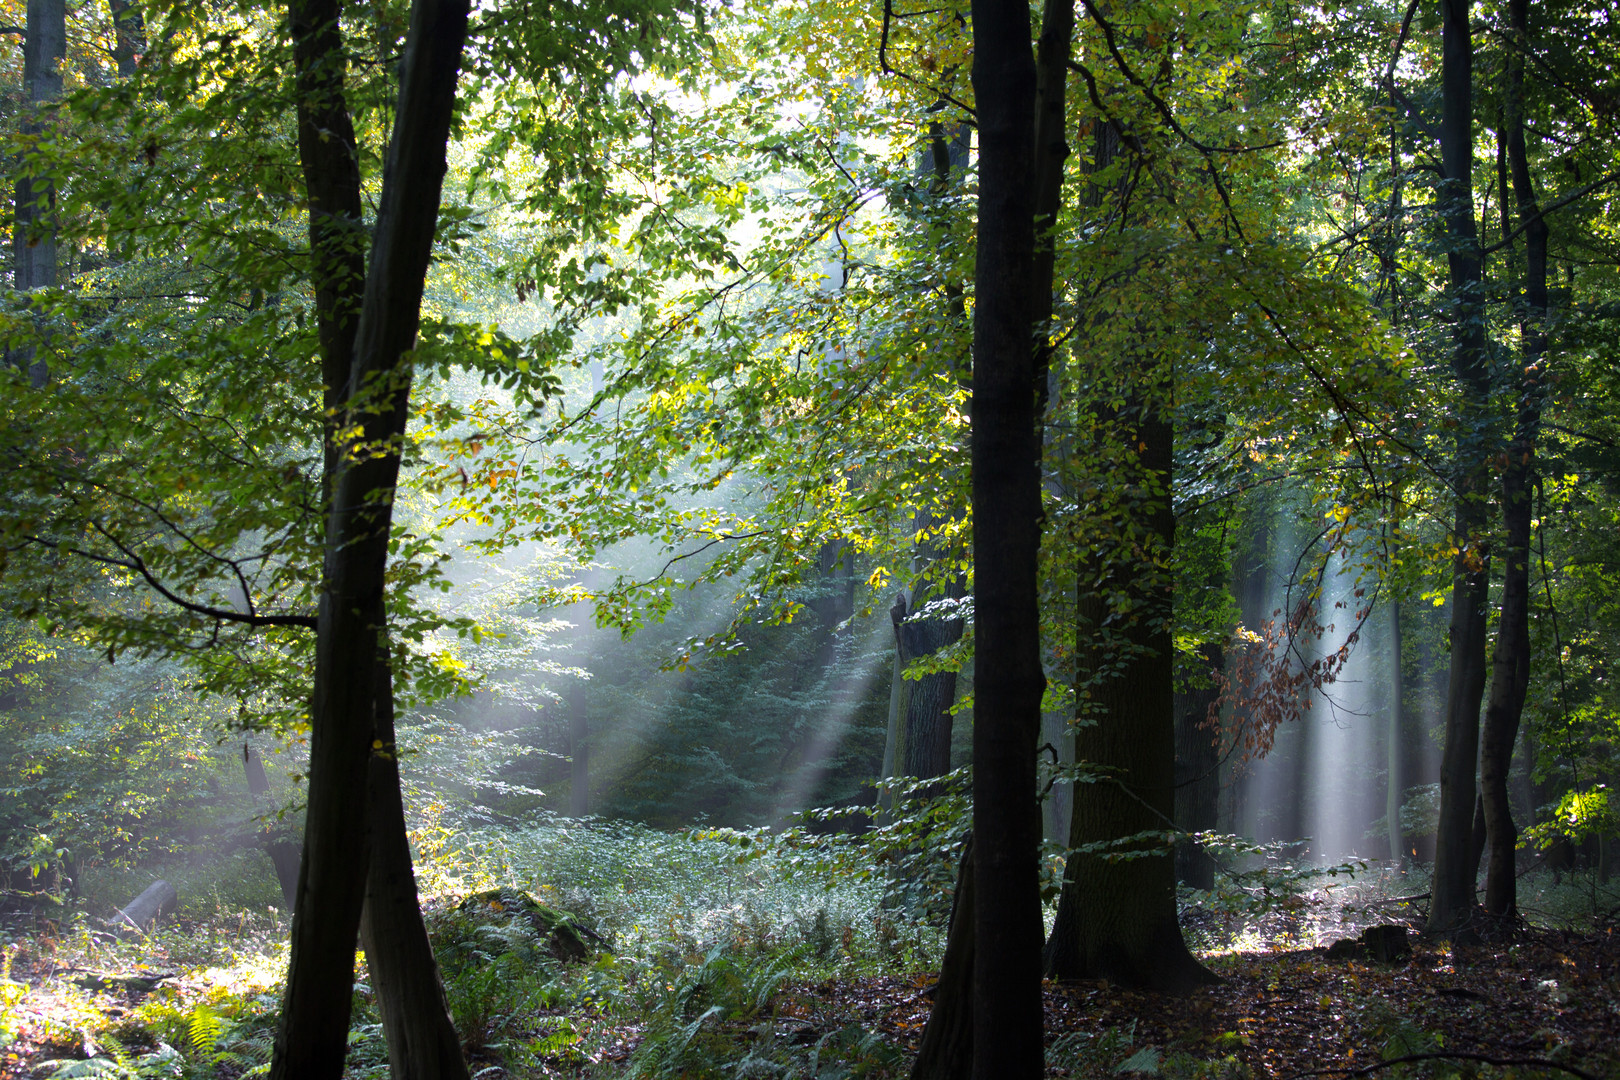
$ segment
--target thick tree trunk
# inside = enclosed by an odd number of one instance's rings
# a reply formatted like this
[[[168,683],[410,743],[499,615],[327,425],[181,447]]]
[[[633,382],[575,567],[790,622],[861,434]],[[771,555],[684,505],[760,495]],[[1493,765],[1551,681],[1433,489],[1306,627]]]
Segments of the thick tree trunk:
[[[1190,832],[1214,830],[1217,824],[1219,755],[1215,732],[1207,724],[1210,709],[1220,694],[1213,678],[1210,685],[1175,695],[1175,761],[1174,818],[1176,828]],[[1175,850],[1176,879],[1194,888],[1213,889],[1215,865],[1206,852],[1191,840],[1179,840]],[[1205,646],[1201,653],[1212,676],[1220,672],[1224,662],[1223,650],[1217,645]]]
[[[1216,980],[1187,950],[1177,919],[1174,864],[1162,834],[1173,824],[1175,743],[1169,582],[1160,570],[1132,576],[1131,567],[1119,566],[1113,578],[1114,589],[1132,592],[1130,620],[1110,620],[1109,596],[1088,591],[1078,598],[1081,634],[1100,634],[1106,622],[1119,621],[1103,662],[1084,674],[1092,710],[1076,731],[1076,761],[1097,767],[1103,778],[1075,786],[1071,848],[1119,841],[1142,833],[1153,835],[1122,847],[1142,854],[1127,859],[1108,858],[1120,851],[1075,851],[1069,856],[1056,920],[1045,954],[1047,975],[1058,979],[1105,978],[1118,984],[1181,994]],[[1168,492],[1172,465],[1172,428],[1161,406],[1129,436],[1138,447],[1140,475],[1129,482],[1138,490]],[[1152,531],[1155,551],[1168,551],[1173,542],[1174,516],[1167,497],[1161,496],[1139,514]]]
[[[392,505],[411,384],[409,354],[417,335],[423,286],[437,218],[450,122],[469,9],[468,0],[414,0],[405,50],[399,95],[347,388],[349,440],[340,449],[327,534],[316,658],[306,833],[285,1000],[271,1068],[276,1080],[335,1080],[343,1072],[352,987],[354,952],[373,844],[383,845],[379,858],[388,866],[403,835],[403,819],[370,819],[375,732],[384,720],[392,726],[392,702],[380,702],[378,669],[388,665],[385,588]],[[343,52],[335,21],[316,17],[306,24],[323,42],[300,65],[300,73],[321,72],[340,79]],[[421,986],[378,985],[380,996],[422,994]],[[387,903],[405,902],[403,883],[395,881]],[[389,742],[374,750],[392,757]],[[415,909],[414,886],[407,901]]]
[[[28,0],[24,49],[24,89],[28,105],[19,131],[25,139],[44,133],[49,105],[61,97],[63,84],[61,68],[65,55],[65,0]],[[21,293],[56,286],[58,273],[55,228],[52,220],[55,192],[53,184],[46,178],[23,175],[16,182],[13,236],[15,288]],[[13,350],[7,361],[28,373],[30,384],[37,389],[49,380],[48,363],[35,345]]]
[[[933,989],[935,1005],[930,1013],[909,1080],[965,1080],[970,1075],[973,1058],[972,980],[974,969],[974,927],[976,916],[974,897],[973,842],[971,832],[964,844],[948,926],[946,947],[939,978]]]
[[[1453,537],[1458,552],[1454,560],[1451,608],[1450,662],[1441,779],[1441,804],[1432,900],[1427,930],[1430,935],[1460,937],[1471,936],[1477,866],[1471,847],[1480,711],[1485,685],[1489,555],[1481,536],[1487,518],[1485,468],[1489,381],[1486,359],[1482,275],[1472,190],[1473,138],[1470,0],[1442,0],[1441,151],[1443,173],[1441,211],[1446,242],[1455,327],[1452,365],[1463,393],[1455,469],[1456,504]]]
[[[1540,422],[1546,333],[1548,230],[1542,218],[1529,169],[1524,132],[1523,58],[1528,49],[1528,0],[1510,0],[1508,7],[1510,41],[1504,96],[1506,158],[1525,239],[1526,274],[1520,326],[1523,355],[1518,414],[1502,480],[1502,509],[1505,537],[1502,595],[1491,683],[1482,732],[1481,782],[1490,857],[1486,888],[1486,911],[1505,919],[1516,914],[1516,864],[1517,832],[1512,817],[1508,788],[1511,759],[1528,686],[1530,662],[1529,613],[1529,575],[1534,459]]]
[[[1040,820],[1036,794],[1036,746],[1044,681],[1040,650],[1037,575],[1041,512],[1032,295],[1034,288],[1034,129],[1036,77],[1027,2],[975,0],[971,8],[974,39],[973,77],[981,142],[973,330],[972,447],[973,561],[975,569],[974,882],[973,1076],[979,1080],[1016,1080],[1041,1076],[1043,1064],[1040,952],[1042,932],[1038,875]]]

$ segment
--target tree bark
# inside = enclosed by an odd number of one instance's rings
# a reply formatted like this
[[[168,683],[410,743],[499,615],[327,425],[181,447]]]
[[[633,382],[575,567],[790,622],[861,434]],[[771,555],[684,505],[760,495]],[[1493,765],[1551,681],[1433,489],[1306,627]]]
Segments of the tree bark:
[[[378,999],[390,1060],[390,1077],[396,1080],[465,1080],[468,1073],[458,1034],[452,1022],[440,975],[421,914],[401,795],[395,736],[391,668],[386,662],[375,666],[377,701],[368,779],[368,814],[373,836],[360,934]]]
[[[1175,695],[1175,755],[1174,820],[1178,829],[1193,832],[1214,830],[1217,824],[1219,756],[1215,732],[1206,725],[1210,709],[1219,697],[1219,690],[1212,677],[1211,685]],[[1176,879],[1192,888],[1213,889],[1215,865],[1206,852],[1191,840],[1177,840],[1175,852]],[[1217,645],[1209,645],[1200,650],[1212,676],[1219,674],[1224,662],[1223,650]]]
[[[1452,366],[1463,393],[1455,467],[1454,563],[1451,608],[1450,662],[1441,779],[1441,800],[1432,901],[1426,933],[1465,939],[1472,934],[1477,862],[1470,853],[1481,703],[1485,684],[1489,553],[1480,535],[1485,522],[1485,466],[1489,381],[1486,359],[1482,274],[1472,190],[1473,118],[1470,0],[1442,0],[1442,50],[1440,142],[1443,174],[1440,208],[1446,245],[1455,326]]]
[[[392,727],[392,702],[381,700],[388,659],[385,588],[393,493],[396,486],[412,376],[409,357],[419,327],[420,305],[446,166],[445,154],[469,9],[469,0],[414,0],[402,66],[401,85],[346,392],[348,442],[338,450],[326,543],[316,656],[306,833],[285,1000],[272,1065],[276,1080],[335,1080],[343,1073],[352,988],[354,951],[370,868],[372,896],[391,905],[404,902],[405,883],[374,871],[371,846],[378,845],[378,866],[393,867],[404,820],[371,820],[371,806],[386,795],[370,785],[377,756],[389,759],[383,770],[394,770],[391,740],[377,739],[376,731]],[[306,22],[315,50],[303,56],[299,71],[341,85],[342,46],[335,18]],[[394,986],[391,991],[421,995],[421,986]],[[373,925],[393,916],[376,910]],[[312,235],[317,231],[318,206],[311,216]],[[445,1070],[410,1075],[461,1075]],[[391,1044],[406,1032],[387,1031]],[[399,799],[395,772],[391,797]],[[408,902],[415,911],[414,883]]]
[[[113,57],[119,78],[128,79],[136,73],[142,55],[145,51],[144,21],[139,9],[135,7],[133,0],[108,0],[114,26],[114,40]]]
[[[1148,833],[1155,834],[1118,850],[1070,852],[1053,932],[1045,950],[1046,974],[1057,979],[1104,978],[1121,985],[1181,994],[1217,980],[1188,952],[1177,920],[1174,864],[1162,834],[1173,825],[1175,748],[1170,584],[1161,570],[1134,574],[1119,555],[1112,590],[1130,592],[1130,619],[1110,620],[1109,593],[1085,591],[1077,598],[1081,635],[1102,633],[1105,622],[1120,621],[1107,646],[1106,662],[1092,665],[1076,698],[1092,705],[1076,731],[1076,760],[1101,774],[1095,782],[1076,784],[1070,846],[1076,849]],[[1153,407],[1128,437],[1139,449],[1139,475],[1125,480],[1135,489],[1162,493],[1141,511],[1158,552],[1167,552],[1173,543],[1174,517],[1169,501],[1173,431],[1163,407]],[[1134,857],[1109,859],[1127,851]]]
[[[973,1017],[971,992],[974,967],[974,928],[976,916],[974,896],[973,840],[970,832],[964,844],[948,926],[946,947],[939,978],[933,988],[934,1006],[930,1013],[909,1080],[965,1080],[970,1075],[973,1058]]]
[[[1510,918],[1516,914],[1516,865],[1517,831],[1512,817],[1508,786],[1512,755],[1528,686],[1530,662],[1529,613],[1529,575],[1534,459],[1540,422],[1546,337],[1548,229],[1542,219],[1529,168],[1524,134],[1524,56],[1528,50],[1528,0],[1508,0],[1510,42],[1506,60],[1504,101],[1506,158],[1525,241],[1525,281],[1520,323],[1522,358],[1518,413],[1502,479],[1502,510],[1505,533],[1502,595],[1490,690],[1482,731],[1481,783],[1489,853],[1485,908],[1493,917]]]
[[[1036,77],[1027,2],[973,0],[973,80],[977,101],[980,155],[973,347],[972,498],[976,625],[973,795],[975,930],[973,997],[973,1076],[979,1080],[1016,1080],[1041,1076],[1043,1065],[1040,953],[1042,932],[1038,875],[1040,819],[1036,793],[1036,746],[1044,681],[1040,651],[1037,576],[1041,515],[1032,294],[1034,290],[1034,129]]]
[[[65,0],[28,0],[24,49],[24,89],[28,104],[20,130],[24,139],[44,133],[49,105],[61,97],[63,84],[61,66],[65,57]],[[23,175],[16,181],[13,237],[15,289],[25,293],[56,286],[58,275],[55,228],[52,222],[55,188],[48,178]],[[35,344],[12,351],[8,362],[26,372],[33,388],[43,387],[49,378],[49,365]]]

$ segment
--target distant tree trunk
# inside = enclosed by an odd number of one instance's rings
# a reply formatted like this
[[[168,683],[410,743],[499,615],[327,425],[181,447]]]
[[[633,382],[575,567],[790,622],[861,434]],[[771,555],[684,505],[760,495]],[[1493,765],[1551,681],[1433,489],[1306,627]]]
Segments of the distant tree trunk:
[[[973,1058],[972,980],[974,969],[974,927],[976,916],[974,897],[973,841],[971,832],[964,843],[948,926],[946,947],[939,978],[933,989],[935,1005],[929,1017],[909,1080],[965,1080],[971,1073]]]
[[[270,832],[267,826],[264,848],[272,863],[287,911],[291,911],[296,901],[299,864],[299,845],[283,838],[277,839],[277,832]],[[271,792],[268,778],[261,756],[245,741],[243,747],[244,770],[250,794],[257,799],[267,798]]]
[[[137,71],[140,59],[146,48],[143,16],[131,0],[108,0],[114,26],[114,40],[113,57],[119,77],[125,79],[132,77]]]
[[[911,682],[905,694],[905,727],[904,752],[900,764],[903,775],[924,779],[949,772],[953,722],[951,710],[955,702],[958,677],[956,671],[931,672]],[[931,656],[961,639],[964,623],[957,617],[917,617],[917,612],[931,600],[960,598],[963,592],[959,577],[948,570],[943,576],[936,571],[919,580],[902,621],[894,625],[898,651],[907,664],[916,659]],[[927,521],[927,515],[919,515],[919,521]],[[937,549],[929,552],[937,559]]]
[[[65,0],[28,0],[24,46],[24,92],[28,103],[19,132],[25,139],[44,134],[49,106],[62,96],[61,66],[65,57]],[[14,225],[13,229],[15,288],[23,293],[56,286],[58,277],[56,233],[53,219],[55,190],[47,178],[23,175],[16,181]],[[49,378],[48,362],[35,345],[14,350],[7,359],[14,366],[27,372],[32,387],[43,387]]]
[[[570,817],[583,818],[589,814],[589,726],[587,708],[587,681],[577,678],[569,688],[569,748],[571,763],[569,803]]]
[[[1404,779],[1402,770],[1405,723],[1401,608],[1399,600],[1390,603],[1389,616],[1391,626],[1390,665],[1390,703],[1386,733],[1386,782],[1385,805],[1386,833],[1392,862],[1402,866],[1409,860],[1401,826],[1400,813],[1403,803]]]
[[[1210,709],[1219,697],[1219,686],[1212,680],[1210,685],[1175,695],[1175,761],[1174,820],[1177,828],[1191,832],[1214,830],[1217,824],[1219,755],[1215,732],[1207,724]],[[1175,853],[1176,878],[1183,883],[1198,889],[1213,889],[1215,865],[1206,852],[1191,840],[1177,841]],[[1212,675],[1218,674],[1224,666],[1224,651],[1217,645],[1207,645],[1200,651]]]
[[[1534,463],[1543,395],[1542,386],[1546,348],[1548,228],[1543,221],[1529,170],[1524,129],[1523,59],[1529,49],[1529,0],[1508,0],[1510,36],[1504,97],[1506,157],[1525,240],[1526,276],[1520,327],[1522,358],[1518,414],[1502,480],[1502,510],[1506,535],[1501,607],[1490,691],[1482,732],[1481,782],[1490,856],[1486,888],[1486,911],[1504,919],[1516,914],[1516,834],[1507,787],[1512,755],[1528,686],[1530,662],[1529,613],[1529,573]]]
[[[1036,793],[1036,747],[1044,682],[1040,645],[1037,572],[1041,510],[1033,313],[1035,192],[1030,180],[1035,164],[1036,70],[1031,46],[1028,3],[1005,0],[973,0],[973,81],[977,101],[980,155],[973,333],[972,444],[973,563],[975,568],[974,883],[973,1076],[979,1080],[1032,1080],[1042,1074],[1041,921],[1038,873],[1040,819]]]
[[[316,654],[306,831],[285,998],[271,1070],[275,1080],[337,1080],[345,1065],[355,946],[363,904],[370,893],[369,925],[391,936],[410,918],[420,925],[414,886],[398,873],[399,857],[410,867],[402,814],[375,809],[399,797],[392,739],[379,739],[377,732],[392,730],[392,700],[384,701],[389,657],[385,593],[392,506],[411,386],[410,352],[418,332],[422,292],[437,219],[455,89],[469,11],[469,0],[415,0],[401,68],[401,82],[347,386],[347,442],[328,458],[338,462],[327,531]],[[317,100],[346,112],[341,93],[344,54],[333,0],[317,11],[296,1],[292,14],[300,77],[328,90]],[[407,959],[414,943],[402,940],[378,971],[384,1014],[428,1030],[430,1047],[437,1046],[424,973]],[[464,1077],[465,1065],[425,1054],[395,1075]],[[386,1032],[413,1048],[422,1030]],[[311,217],[312,242],[318,244],[317,222],[323,207],[313,206]],[[342,284],[316,276],[317,288]]]
[[[1441,114],[1440,135],[1443,178],[1441,204],[1455,326],[1452,365],[1463,392],[1455,469],[1456,501],[1453,536],[1458,552],[1454,560],[1451,604],[1450,673],[1447,690],[1439,824],[1432,900],[1426,932],[1434,936],[1471,937],[1477,867],[1471,848],[1481,701],[1484,693],[1489,554],[1481,536],[1486,520],[1485,427],[1488,423],[1489,372],[1487,368],[1482,275],[1472,190],[1473,138],[1470,0],[1441,0],[1442,26]]]

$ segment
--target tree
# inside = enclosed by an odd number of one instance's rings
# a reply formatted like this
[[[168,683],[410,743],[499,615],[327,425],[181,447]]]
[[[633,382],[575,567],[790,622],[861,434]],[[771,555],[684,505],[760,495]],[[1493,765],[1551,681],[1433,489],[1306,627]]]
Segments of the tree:
[[[1489,551],[1481,534],[1485,519],[1487,423],[1490,376],[1487,362],[1482,265],[1478,248],[1473,191],[1473,49],[1469,0],[1442,0],[1442,55],[1440,142],[1443,176],[1439,206],[1449,272],[1454,324],[1452,366],[1463,396],[1452,477],[1455,493],[1453,585],[1451,592],[1451,653],[1440,786],[1440,815],[1432,902],[1426,929],[1431,934],[1467,936],[1474,911],[1477,858],[1472,849],[1480,708],[1485,686],[1485,656],[1490,572]]]
[[[25,69],[24,73],[25,93],[30,111],[21,128],[24,141],[46,133],[50,105],[61,97],[63,85],[61,66],[66,56],[66,0],[28,0],[24,47]],[[16,290],[27,293],[56,286],[58,277],[56,228],[53,216],[55,189],[49,177],[26,169],[16,182],[13,239]],[[26,371],[33,387],[42,387],[50,375],[46,359],[33,348],[25,347],[12,351],[9,362]]]
[[[441,193],[455,92],[470,5],[466,0],[415,0],[401,68],[399,99],[361,302],[354,317],[353,361],[341,400],[347,417],[328,455],[335,463],[317,632],[308,809],[285,1000],[272,1071],[274,1077],[340,1076],[346,1053],[354,948],[365,907],[368,953],[376,973],[395,1074],[413,1077],[465,1076],[465,1068],[419,913],[399,792],[386,592],[393,493],[397,486],[423,289],[434,236]],[[294,10],[294,21],[308,13],[307,34],[331,36],[303,51],[302,73],[334,81],[317,105],[340,110],[342,58],[335,6]],[[339,300],[322,313],[336,324],[324,345],[338,353],[353,308]],[[313,235],[343,203],[320,204],[318,193],[312,214]],[[354,287],[329,270],[316,280],[342,297]],[[327,244],[352,245],[352,223],[339,221]],[[322,256],[322,240],[312,235],[312,249]]]
[[[1033,188],[1036,79],[1027,4],[1010,0],[976,0],[973,6],[973,76],[980,141],[980,178],[975,278],[972,466],[975,623],[974,830],[973,1076],[984,1079],[1041,1075],[1040,918],[1037,855],[1041,829],[1036,799],[1035,751],[1045,677],[1041,661],[1036,573],[1040,534],[1041,498],[1035,404],[1035,192]]]

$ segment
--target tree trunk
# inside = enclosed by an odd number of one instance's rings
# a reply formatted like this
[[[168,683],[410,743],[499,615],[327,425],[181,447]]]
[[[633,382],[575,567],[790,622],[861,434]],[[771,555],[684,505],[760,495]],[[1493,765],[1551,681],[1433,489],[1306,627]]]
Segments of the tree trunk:
[[[1516,832],[1507,788],[1511,759],[1528,686],[1530,662],[1529,613],[1529,574],[1534,458],[1540,422],[1546,338],[1548,229],[1543,221],[1531,178],[1525,146],[1523,68],[1528,46],[1528,0],[1509,0],[1508,9],[1510,36],[1504,97],[1506,158],[1525,239],[1526,274],[1520,332],[1523,353],[1518,414],[1502,480],[1502,509],[1505,531],[1505,560],[1497,642],[1482,735],[1481,781],[1490,856],[1486,888],[1486,911],[1505,919],[1516,914]]]
[[[1470,0],[1442,0],[1442,74],[1440,138],[1443,174],[1441,203],[1455,324],[1452,366],[1463,391],[1455,470],[1456,502],[1453,537],[1457,549],[1453,569],[1449,674],[1441,778],[1441,801],[1432,901],[1426,932],[1436,936],[1469,938],[1474,909],[1477,862],[1470,853],[1481,703],[1484,691],[1489,554],[1480,534],[1485,524],[1485,468],[1489,381],[1486,359],[1482,275],[1471,183],[1473,155]]]
[[[1223,650],[1217,645],[1209,645],[1200,650],[1212,677],[1210,685],[1175,695],[1175,757],[1174,820],[1177,828],[1191,833],[1216,829],[1217,819],[1219,754],[1215,731],[1206,725],[1211,707],[1218,699],[1219,689],[1213,678],[1224,666]],[[1177,840],[1175,852],[1176,879],[1192,888],[1213,889],[1215,864],[1204,850],[1191,840]]]
[[[1077,699],[1091,702],[1091,715],[1082,717],[1076,736],[1076,761],[1098,767],[1100,780],[1076,785],[1070,845],[1074,849],[1153,834],[1110,851],[1071,851],[1054,927],[1045,951],[1046,973],[1057,979],[1104,978],[1121,985],[1181,993],[1217,980],[1188,952],[1177,920],[1174,864],[1163,834],[1173,825],[1175,748],[1170,586],[1162,571],[1134,574],[1122,552],[1112,579],[1113,591],[1131,593],[1128,620],[1111,620],[1109,593],[1087,591],[1078,596],[1079,633],[1097,638],[1106,623],[1118,622],[1104,657],[1081,675],[1088,685],[1077,688]],[[1160,406],[1130,434],[1130,442],[1141,447],[1138,464],[1142,474],[1127,481],[1136,489],[1169,492],[1173,430]],[[1154,537],[1154,552],[1167,552],[1173,543],[1174,517],[1166,494],[1140,512]],[[1135,857],[1117,859],[1126,850]]]
[[[374,843],[380,866],[393,867],[403,836],[403,818],[371,820],[373,757],[387,756],[385,771],[393,771],[391,742],[375,739],[384,722],[392,728],[392,702],[378,700],[388,657],[385,591],[391,514],[411,384],[410,352],[418,331],[422,293],[437,217],[456,82],[469,11],[469,0],[415,0],[403,59],[400,90],[346,392],[348,441],[333,456],[338,462],[327,531],[316,655],[306,832],[284,1007],[271,1070],[277,1080],[337,1080],[345,1066],[355,947]],[[340,93],[314,100],[341,109],[342,46],[333,6],[306,19],[299,76],[325,77]],[[395,875],[372,875],[373,907],[405,903],[405,883]],[[414,972],[401,968],[411,985],[379,980],[379,995],[409,1001],[424,995]],[[314,241],[321,207],[313,206],[310,225]],[[407,900],[419,925],[413,884]],[[372,923],[395,916],[374,910]],[[342,284],[317,278],[317,288]],[[385,1001],[385,1016],[401,1012]]]
[[[368,816],[373,834],[360,934],[378,999],[389,1056],[391,1080],[465,1080],[468,1074],[458,1033],[452,1023],[439,971],[420,911],[401,794],[395,736],[391,671],[387,662],[376,665],[377,703],[368,781]]]
[[[299,845],[285,839],[277,839],[267,826],[264,847],[274,869],[286,908],[291,911],[296,903],[299,863]],[[243,743],[243,758],[246,780],[250,793],[256,799],[269,798],[270,786],[262,758],[247,742]]]
[[[1408,862],[1408,850],[1405,844],[1400,821],[1400,811],[1403,804],[1403,782],[1402,765],[1405,730],[1402,635],[1400,602],[1391,601],[1389,612],[1391,630],[1389,663],[1390,669],[1390,701],[1386,734],[1386,777],[1385,810],[1386,832],[1392,863],[1403,867]]]
[[[141,57],[146,48],[143,17],[132,0],[108,0],[114,26],[114,40],[113,57],[119,77],[125,79],[131,78],[137,71]]]
[[[1041,510],[1032,295],[1034,291],[1034,126],[1037,85],[1027,2],[973,0],[973,74],[980,139],[978,218],[973,329],[972,446],[973,562],[975,570],[974,881],[973,1075],[977,1080],[1016,1080],[1041,1076],[1043,1065],[1040,953],[1042,932],[1038,872],[1040,821],[1036,792],[1036,749],[1044,675],[1041,664],[1037,579]]]
[[[65,0],[28,0],[24,49],[24,90],[28,103],[19,132],[25,140],[43,134],[50,104],[61,97],[63,82],[60,68],[65,56]],[[56,286],[58,276],[55,228],[52,219],[55,190],[48,178],[23,175],[17,180],[15,190],[15,214],[13,227],[15,288],[23,293]],[[49,377],[48,364],[36,345],[13,350],[8,362],[28,373],[30,384],[37,389],[45,385]]]
[[[964,844],[948,926],[946,947],[939,978],[933,989],[935,1005],[930,1013],[909,1080],[965,1080],[970,1074],[973,1058],[972,980],[974,969],[974,928],[976,916],[974,897],[973,840],[970,832]]]
[[[569,688],[569,748],[571,761],[569,803],[570,817],[583,818],[589,814],[589,728],[587,708],[587,681],[578,679]]]

